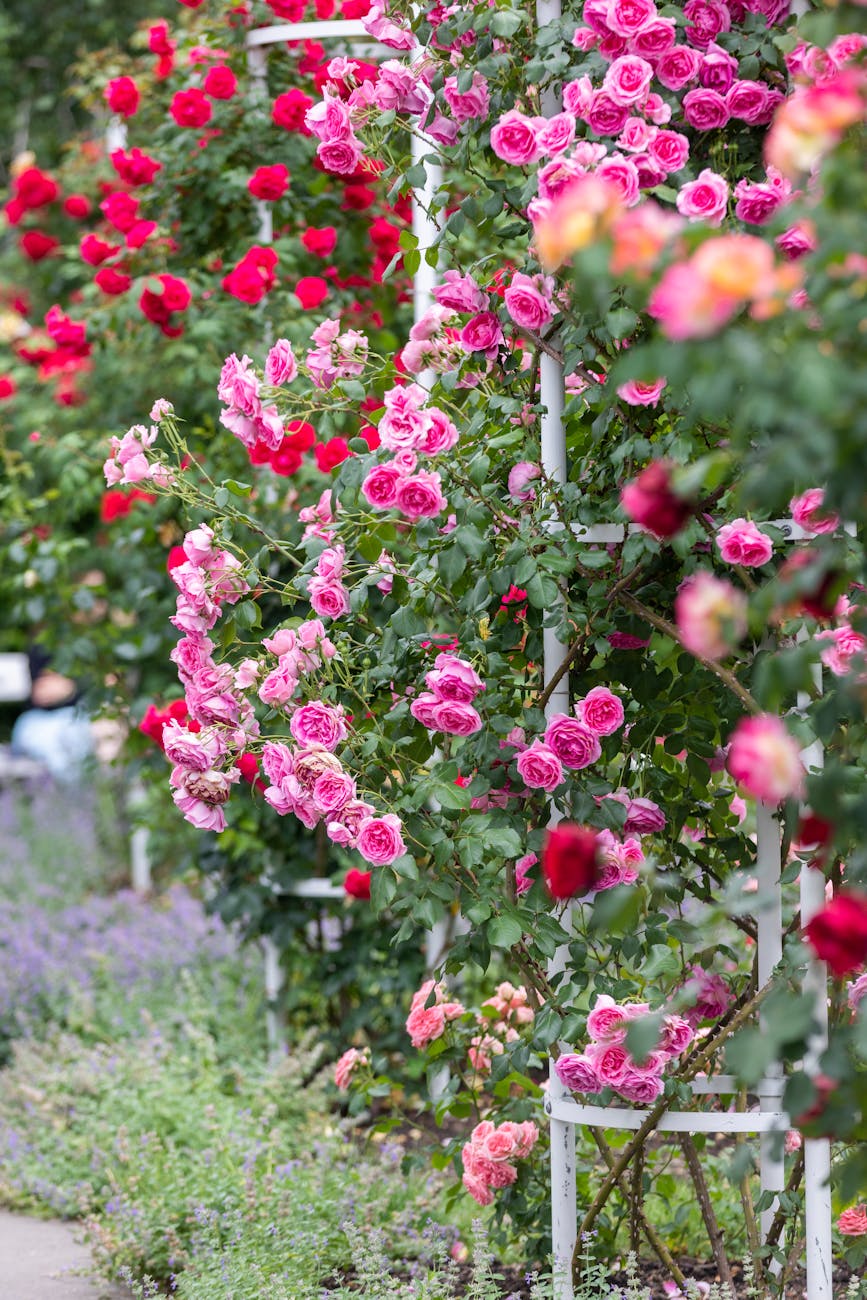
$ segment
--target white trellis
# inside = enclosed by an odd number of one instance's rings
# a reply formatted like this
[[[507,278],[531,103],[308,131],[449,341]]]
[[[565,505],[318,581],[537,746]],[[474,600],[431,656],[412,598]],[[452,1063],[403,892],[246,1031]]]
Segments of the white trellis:
[[[247,36],[248,67],[255,86],[254,95],[259,103],[267,99],[267,51],[274,46],[290,41],[312,40],[333,42],[351,55],[362,50],[386,57],[394,52],[368,34],[361,20],[331,20],[267,25],[253,30]],[[436,266],[428,263],[426,253],[437,244],[441,229],[433,213],[434,199],[442,184],[442,168],[427,155],[428,146],[422,136],[414,132],[411,138],[412,163],[425,169],[425,182],[412,190],[412,230],[419,256],[419,267],[413,275],[413,321],[417,323],[433,303],[433,291],[438,279]],[[286,1049],[285,1027],[278,1008],[279,997],[284,985],[284,976],[277,947],[268,936],[262,940],[267,1002],[267,1038],[271,1055],[278,1055]],[[344,888],[320,877],[310,877],[274,891],[275,895],[334,902],[345,898]],[[454,918],[446,917],[428,932],[426,943],[426,968],[432,972],[449,942]],[[265,244],[273,241],[273,219],[270,204],[261,201],[256,204],[259,216],[259,239]]]
[[[577,1126],[637,1131],[647,1114],[645,1110],[578,1103],[556,1075],[552,1059],[546,1106],[551,1128],[552,1230],[556,1295],[559,1300],[573,1300],[572,1260],[577,1238],[575,1131]],[[751,1112],[667,1111],[656,1125],[658,1131],[688,1133],[755,1133],[761,1135],[760,1179],[762,1191],[779,1192],[785,1187],[781,1137],[790,1123],[780,1104],[784,1082],[780,1065],[770,1069],[756,1089],[759,1107]],[[772,807],[757,805],[757,877],[759,906],[757,910],[757,958],[759,986],[766,983],[782,956],[781,832]],[[832,1300],[831,1255],[830,1142],[823,1138],[804,1142],[808,1295],[811,1300]],[[540,363],[541,455],[543,469],[554,483],[567,481],[567,457],[563,419],[564,367],[546,353]],[[812,961],[809,970],[809,987],[814,994],[815,1017],[820,1027],[810,1048],[809,1066],[814,1064],[827,1042],[827,972],[821,963]],[[801,873],[801,911],[803,924],[824,905],[824,876],[805,869]],[[551,628],[545,628],[543,646],[543,678],[546,686],[561,672],[568,650]],[[627,531],[621,524],[573,529],[577,538],[589,544],[609,544],[624,540]],[[693,1095],[719,1095],[737,1091],[736,1081],[726,1075],[692,1082]],[[546,716],[569,712],[569,675],[563,672],[547,701]],[[539,27],[561,19],[561,0],[537,0],[536,12]],[[550,975],[561,975],[569,966],[568,945],[562,946],[551,963]],[[542,112],[551,117],[561,109],[557,95],[549,91],[542,98]],[[802,753],[808,768],[821,765],[821,746],[817,743]],[[775,521],[791,541],[806,535],[790,521]],[[774,1214],[774,1206],[761,1213],[762,1231],[766,1236]],[[562,919],[567,930],[571,928],[569,908]]]

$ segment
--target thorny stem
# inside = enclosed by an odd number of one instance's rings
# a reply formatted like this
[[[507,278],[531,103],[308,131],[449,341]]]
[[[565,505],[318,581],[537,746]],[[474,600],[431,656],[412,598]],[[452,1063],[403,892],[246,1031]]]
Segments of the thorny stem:
[[[802,1148],[798,1153],[784,1190],[785,1194],[791,1194],[799,1188],[804,1172],[804,1153]],[[786,1216],[781,1205],[777,1207],[764,1243],[766,1248],[773,1247],[777,1242],[784,1226]]]
[[[695,1142],[691,1134],[683,1133],[681,1137],[681,1144],[705,1225],[716,1265],[722,1282],[733,1287],[733,1281],[722,1235],[716,1218],[707,1183],[702,1170]]]
[[[752,1256],[757,1275],[759,1275],[761,1270],[760,1241],[749,1184],[749,1174],[747,1171],[741,1180],[739,1189],[750,1252]],[[746,1104],[746,1089],[739,1092],[737,1108],[741,1111],[745,1110]],[[743,1134],[739,1133],[736,1138],[736,1146],[743,1146],[745,1139]]]

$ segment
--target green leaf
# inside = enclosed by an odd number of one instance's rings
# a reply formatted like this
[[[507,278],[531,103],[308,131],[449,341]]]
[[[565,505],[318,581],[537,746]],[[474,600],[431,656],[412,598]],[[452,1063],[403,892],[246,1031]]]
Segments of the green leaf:
[[[494,918],[486,928],[487,936],[491,946],[507,949],[511,949],[521,941],[523,933],[521,925],[513,918],[501,915]]]

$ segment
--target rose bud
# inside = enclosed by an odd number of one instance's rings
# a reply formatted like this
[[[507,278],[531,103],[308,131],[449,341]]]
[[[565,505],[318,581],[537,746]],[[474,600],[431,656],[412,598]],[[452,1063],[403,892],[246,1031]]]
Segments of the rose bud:
[[[674,536],[683,526],[692,513],[693,508],[690,502],[676,494],[672,486],[672,464],[664,459],[651,463],[631,482],[621,490],[621,505],[631,520],[647,529],[661,540]]]
[[[344,889],[348,896],[363,900],[369,900],[371,896],[371,872],[353,868],[348,871],[344,880]]]
[[[804,928],[804,934],[819,959],[827,964],[835,977],[840,978],[864,966],[867,961],[867,895],[852,893],[840,893],[821,911],[812,918]]]
[[[597,832],[587,827],[564,822],[548,830],[542,851],[542,870],[549,893],[554,899],[567,899],[580,894],[585,894],[593,889],[599,874],[599,849]]]
[[[779,570],[778,580],[782,588],[784,603],[781,615],[791,617],[804,613],[819,621],[826,621],[832,617],[839,598],[847,586],[847,577],[839,571],[826,569],[821,560],[810,548],[798,548],[788,557]]]

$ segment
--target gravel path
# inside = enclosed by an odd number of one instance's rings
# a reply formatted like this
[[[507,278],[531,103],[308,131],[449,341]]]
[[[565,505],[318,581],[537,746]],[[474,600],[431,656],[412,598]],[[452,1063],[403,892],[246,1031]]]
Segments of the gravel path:
[[[77,1231],[74,1225],[57,1220],[41,1220],[0,1211],[0,1295],[5,1300],[129,1300],[130,1292],[100,1281],[94,1276],[92,1260],[88,1248],[76,1241]]]

